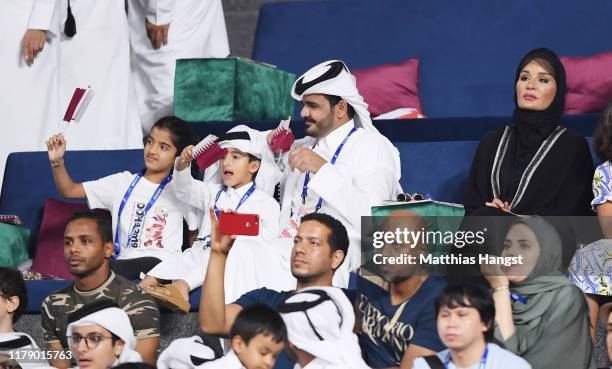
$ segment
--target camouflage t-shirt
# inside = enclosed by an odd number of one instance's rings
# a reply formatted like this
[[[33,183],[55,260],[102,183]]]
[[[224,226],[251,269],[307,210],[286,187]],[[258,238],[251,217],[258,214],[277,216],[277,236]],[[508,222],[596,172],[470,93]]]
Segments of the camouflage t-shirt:
[[[130,281],[111,272],[110,277],[99,287],[93,290],[84,292],[77,290],[73,283],[49,295],[43,303],[41,321],[44,332],[44,339],[47,344],[60,341],[64,349],[68,349],[66,336],[67,322],[69,314],[90,303],[103,298],[115,301],[119,307],[127,313],[137,339],[159,337],[159,311],[153,299],[143,290]]]

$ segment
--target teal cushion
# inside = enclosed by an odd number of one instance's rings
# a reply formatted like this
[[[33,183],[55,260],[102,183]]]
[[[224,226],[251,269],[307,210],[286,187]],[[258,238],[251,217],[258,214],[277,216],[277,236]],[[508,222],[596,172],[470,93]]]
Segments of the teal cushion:
[[[29,230],[15,225],[0,223],[0,246],[0,266],[9,267],[16,267],[23,262],[28,259],[28,248],[27,248],[30,232]]]
[[[285,119],[293,113],[295,103],[291,96],[291,89],[295,79],[295,75],[269,66],[238,58],[226,59],[185,59],[177,60],[175,79],[175,98],[174,105],[175,115],[189,122],[214,121],[238,121],[257,120],[264,121]]]

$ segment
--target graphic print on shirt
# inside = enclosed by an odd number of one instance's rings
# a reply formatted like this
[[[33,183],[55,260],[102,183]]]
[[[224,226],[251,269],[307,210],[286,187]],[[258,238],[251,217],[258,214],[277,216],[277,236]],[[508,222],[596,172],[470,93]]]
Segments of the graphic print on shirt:
[[[148,248],[163,248],[163,238],[164,230],[166,226],[168,215],[168,210],[161,206],[155,208],[155,214],[151,220],[149,225],[145,231],[144,246]]]
[[[146,204],[142,202],[135,202],[133,206],[131,218],[130,225],[128,229],[128,238],[127,242],[129,247],[136,248],[140,247],[141,241],[141,236],[145,221],[144,217]]]
[[[398,320],[392,325],[389,323],[392,318],[382,313],[368,301],[367,297],[362,295],[360,300],[359,307],[362,317],[361,326],[363,335],[378,347],[381,343],[392,349],[391,353],[395,362],[401,362],[405,350],[414,335],[414,329],[411,325]]]
[[[142,202],[136,202],[133,208],[129,230],[129,238],[128,243],[129,247],[136,248],[143,246],[149,248],[163,248],[163,236],[166,226],[169,213],[168,209],[161,205],[153,207],[147,214],[147,219],[143,218],[146,204]],[[145,227],[148,218],[148,226]]]

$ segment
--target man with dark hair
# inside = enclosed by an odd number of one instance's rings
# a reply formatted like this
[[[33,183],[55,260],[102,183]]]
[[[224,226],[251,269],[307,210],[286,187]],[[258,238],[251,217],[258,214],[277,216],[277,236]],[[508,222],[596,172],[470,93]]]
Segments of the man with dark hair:
[[[6,267],[0,267],[0,304],[1,308],[0,313],[0,332],[4,333],[13,331],[13,325],[20,317],[26,309],[28,302],[28,298],[27,287],[19,270]]]
[[[343,100],[341,97],[334,95],[329,95],[325,94],[327,95],[323,95],[328,101],[330,105],[331,108],[335,108],[335,106]],[[347,104],[347,116],[351,119],[353,119],[355,114],[355,109],[349,104]]]
[[[245,294],[233,303],[225,304],[225,294],[224,290],[225,268],[229,252],[234,242],[234,237],[219,234],[218,223],[211,210],[212,229],[211,238],[211,253],[201,298],[199,315],[201,328],[205,333],[227,336],[239,313],[244,309],[256,304],[263,304],[275,309],[284,300],[303,288],[317,286],[331,286],[334,272],[343,263],[348,245],[348,236],[345,228],[338,220],[326,214],[309,214],[303,218],[294,241],[291,258],[291,270],[293,275],[297,280],[296,290],[279,292],[265,288],[256,289]],[[276,367],[290,368],[294,366],[285,358],[279,358]],[[353,301],[354,297],[350,295],[349,299]]]
[[[501,369],[505,368],[520,369],[531,369],[530,365],[523,359],[491,342],[493,340],[495,316],[495,307],[491,292],[480,285],[463,282],[452,284],[446,287],[435,303],[438,332],[443,342],[448,349],[440,352],[436,355],[415,359],[413,369],[446,368],[452,369],[465,368]]]
[[[434,301],[446,285],[445,278],[438,276],[430,275],[427,269],[419,262],[411,264],[388,262],[383,260],[395,260],[404,256],[408,256],[420,261],[420,256],[428,254],[428,246],[423,238],[414,236],[427,231],[427,224],[423,218],[413,212],[405,211],[393,211],[384,221],[381,228],[386,232],[412,232],[414,238],[414,243],[386,242],[373,260],[383,261],[379,266],[382,279],[362,273],[358,280],[358,290],[360,294],[359,309],[361,326],[360,342],[367,364],[374,368],[405,367],[410,369],[415,358],[432,354],[444,348],[436,330],[436,323],[434,311]],[[370,267],[366,265],[363,269]]]
[[[14,331],[13,324],[18,320],[25,310],[28,302],[27,289],[24,281],[20,272],[16,269],[5,267],[0,267],[0,353],[6,354],[6,357],[0,357],[0,367],[11,364],[19,366],[26,369],[41,365],[42,364],[28,363],[18,360],[27,354],[32,355],[38,354],[38,347],[33,339],[27,334]],[[11,350],[17,350],[21,353],[11,353]]]
[[[349,272],[357,269],[361,264],[361,216],[371,216],[371,207],[379,204],[386,200],[394,200],[401,191],[399,180],[401,175],[399,153],[387,138],[380,134],[373,125],[365,103],[357,88],[355,79],[344,62],[337,60],[332,60],[320,64],[310,69],[296,81],[292,89],[293,98],[304,103],[300,115],[305,121],[305,137],[294,142],[288,155],[280,155],[277,177],[283,194],[280,221],[281,234],[285,243],[281,250],[287,251],[303,215],[320,211],[331,215],[342,222],[347,229],[350,245],[345,262],[334,276],[334,286],[344,287],[348,285]],[[278,155],[278,146],[274,145],[275,131],[267,134],[267,144],[264,152],[269,156]]]
[[[154,363],[155,355],[159,342],[159,313],[156,305],[150,296],[130,281],[113,273],[110,269],[110,260],[114,250],[110,220],[105,214],[94,210],[87,210],[75,214],[71,217],[64,234],[64,255],[69,270],[74,277],[74,283],[55,292],[46,298],[43,304],[41,318],[45,342],[49,350],[68,350],[68,343],[66,337],[67,317],[82,306],[103,298],[113,301],[128,314],[137,339],[135,350],[140,353],[144,361]],[[61,369],[69,368],[70,362],[66,360],[50,360],[51,365]]]

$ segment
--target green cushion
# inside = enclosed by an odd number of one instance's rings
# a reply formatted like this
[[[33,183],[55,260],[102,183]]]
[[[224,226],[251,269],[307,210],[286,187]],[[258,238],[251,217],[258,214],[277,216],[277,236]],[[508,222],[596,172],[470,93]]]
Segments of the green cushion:
[[[238,58],[229,58],[225,59],[183,59],[177,60],[175,79],[175,87],[174,105],[175,115],[187,121],[193,122],[210,121],[238,121],[255,120],[260,121],[285,119],[294,112],[295,103],[291,96],[291,89],[295,79],[295,75],[279,69]]]
[[[30,233],[30,230],[17,226],[8,224],[0,223],[0,266],[9,267],[16,267],[29,258],[27,247]]]
[[[428,231],[453,232],[457,232],[460,226],[465,212],[462,205],[435,201],[422,201],[420,202],[397,203],[386,205],[372,207],[372,216],[376,217],[374,227],[379,229],[385,217],[394,211],[403,210],[412,211],[423,217],[427,223]],[[441,243],[429,244],[429,252],[435,255],[446,254],[450,251],[451,246]]]

